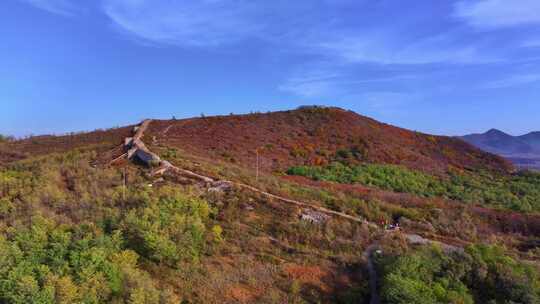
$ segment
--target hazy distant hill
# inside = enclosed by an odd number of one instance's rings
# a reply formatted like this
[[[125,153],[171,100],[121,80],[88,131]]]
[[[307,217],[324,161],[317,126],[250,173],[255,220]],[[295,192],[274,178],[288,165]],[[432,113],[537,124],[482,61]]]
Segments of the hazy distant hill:
[[[540,151],[540,132],[531,132],[531,133],[521,136],[520,138],[525,141],[536,151]]]
[[[540,169],[540,132],[533,132],[520,136],[513,136],[496,129],[492,129],[485,133],[481,134],[474,134],[463,136],[462,139],[486,151],[500,155],[509,159],[518,167]]]

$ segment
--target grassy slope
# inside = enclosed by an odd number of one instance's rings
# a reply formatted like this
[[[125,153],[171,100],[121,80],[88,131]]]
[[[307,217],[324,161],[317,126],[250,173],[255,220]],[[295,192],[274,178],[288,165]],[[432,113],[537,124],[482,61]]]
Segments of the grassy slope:
[[[373,164],[353,165],[348,165],[337,162],[327,166],[321,167],[307,166],[293,167],[288,170],[287,174],[304,176],[316,180],[321,180],[347,184],[361,184],[401,193],[409,193],[423,197],[441,197],[469,203],[474,203],[507,210],[514,210],[524,212],[540,212],[540,174],[532,172],[522,172],[512,175],[495,174],[487,172],[470,173],[457,171],[449,172],[449,178],[443,178],[426,174],[398,166]]]
[[[95,150],[101,152],[108,151],[122,144],[124,138],[130,136],[132,127],[122,127],[113,129],[101,130],[85,133],[76,133],[67,135],[57,136],[46,135],[42,136],[35,136],[20,140],[5,142],[0,142],[0,165],[32,157],[46,155],[52,153],[60,153],[67,152],[74,149],[78,149]]]
[[[70,303],[78,300],[107,302],[137,299],[147,304],[160,297],[164,303],[178,303],[179,298],[198,303],[273,303],[278,302],[301,303],[318,299],[327,304],[346,298],[359,300],[366,296],[360,254],[371,235],[367,227],[341,220],[331,220],[322,226],[308,224],[299,220],[297,215],[300,210],[247,193],[235,191],[227,194],[210,194],[197,185],[183,182],[181,186],[175,176],[166,176],[164,181],[148,186],[152,181],[140,167],[108,168],[90,166],[101,156],[94,152],[72,152],[27,159],[2,168],[0,175],[3,185],[0,204],[1,232],[0,250],[6,258],[0,277],[9,285],[0,286],[0,296],[6,303],[30,302],[49,298],[49,291],[61,292],[60,287],[68,283],[69,292],[60,298]],[[122,190],[122,173],[125,168],[128,175],[128,189]],[[22,280],[36,288],[11,285]],[[9,248],[20,248],[22,255],[15,251]],[[90,290],[93,284],[98,290]],[[77,262],[70,262],[76,256]]]

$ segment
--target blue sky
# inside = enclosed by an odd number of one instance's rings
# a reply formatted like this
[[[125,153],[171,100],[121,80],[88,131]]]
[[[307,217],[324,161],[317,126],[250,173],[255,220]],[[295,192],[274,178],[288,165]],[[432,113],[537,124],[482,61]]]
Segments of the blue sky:
[[[0,133],[18,135],[58,133],[126,125],[147,117],[159,118],[182,117],[288,109],[307,104],[320,104],[340,106],[391,124],[430,133],[453,135],[484,131],[495,126],[514,135],[540,129],[540,0],[425,0],[409,1],[387,0],[125,0],[2,0],[0,11]]]

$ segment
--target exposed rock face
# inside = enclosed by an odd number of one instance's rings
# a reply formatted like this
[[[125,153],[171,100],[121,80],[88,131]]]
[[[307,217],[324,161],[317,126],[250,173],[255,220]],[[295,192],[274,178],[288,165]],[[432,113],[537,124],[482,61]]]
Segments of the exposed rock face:
[[[208,189],[209,192],[213,192],[220,193],[226,192],[231,190],[233,186],[232,183],[231,183],[227,181],[218,181],[213,183],[211,188]]]
[[[329,218],[329,216],[320,212],[319,212],[312,210],[306,210],[300,215],[300,219],[304,221],[316,224],[320,224],[326,222]]]
[[[146,151],[142,149],[137,149],[135,156],[139,160],[146,164],[147,166],[151,166],[155,165],[159,163],[161,159],[156,155],[150,152]]]
[[[431,223],[427,222],[419,222],[413,221],[405,217],[401,217],[399,221],[400,227],[401,225],[404,229],[411,230],[420,230],[432,232],[436,232],[436,230]]]
[[[443,251],[449,253],[457,252],[458,253],[463,253],[464,249],[460,247],[455,246],[424,238],[422,236],[414,234],[404,234],[404,235],[409,243],[415,245],[436,245],[440,246]]]

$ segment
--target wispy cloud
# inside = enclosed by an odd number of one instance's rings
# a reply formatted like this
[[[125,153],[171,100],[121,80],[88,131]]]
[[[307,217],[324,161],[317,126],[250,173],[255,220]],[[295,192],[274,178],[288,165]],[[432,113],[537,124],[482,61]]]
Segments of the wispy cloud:
[[[413,65],[438,63],[457,64],[473,64],[495,62],[501,60],[494,56],[483,53],[477,45],[466,45],[453,43],[453,35],[442,34],[421,39],[402,40],[397,33],[362,33],[339,38],[332,38],[321,40],[313,44],[318,50],[328,52],[345,60],[354,63],[368,63]]]
[[[404,83],[417,81],[422,76],[412,73],[408,70],[394,69],[381,69],[377,67],[356,69],[356,65],[351,66],[347,64],[340,65],[336,65],[331,62],[321,62],[308,64],[297,68],[285,82],[278,87],[279,91],[290,93],[305,98],[336,98],[348,96],[364,96],[369,92],[378,92],[383,91],[387,92],[389,87],[396,89],[395,83]]]
[[[510,3],[506,0],[454,0],[436,12],[428,5],[408,10],[406,6],[399,7],[399,13],[395,13],[396,5],[389,1],[332,0],[276,0],[272,1],[228,0],[102,0],[101,9],[117,29],[145,45],[169,45],[187,48],[201,48],[214,49],[226,46],[250,45],[256,47],[263,46],[266,52],[273,50],[272,59],[292,62],[291,71],[277,87],[281,91],[307,99],[359,97],[367,105],[381,108],[418,99],[417,91],[426,96],[441,82],[427,75],[439,67],[452,75],[439,76],[451,85],[463,82],[462,70],[476,71],[486,67],[514,63],[518,60],[530,60],[533,51],[520,44],[525,34],[513,36],[503,45],[499,37],[490,36],[469,26],[493,29],[540,22],[540,0],[520,0],[519,5]],[[490,82],[484,88],[500,88],[532,83],[536,81],[535,75],[528,74]],[[401,17],[393,23],[381,21],[389,14]],[[425,79],[433,79],[427,88]],[[532,47],[533,39],[527,47]],[[398,70],[388,72],[388,68]]]
[[[258,39],[273,43],[280,48],[319,54],[352,62],[368,62],[388,64],[471,63],[481,63],[495,59],[487,55],[476,46],[456,42],[456,34],[449,32],[406,39],[405,29],[388,27],[375,31],[369,29],[373,26],[364,27],[344,24],[354,22],[344,11],[352,2],[348,0],[330,4],[328,0],[298,1],[294,3],[281,0],[262,2],[243,0],[206,0],[184,1],[162,0],[104,0],[104,11],[116,27],[135,37],[156,43],[194,47],[210,47],[233,43],[246,39]]]
[[[262,12],[253,1],[241,0],[207,0],[185,1],[159,0],[104,0],[104,11],[117,27],[135,36],[152,42],[185,46],[213,46],[233,42],[248,37],[253,37],[266,30],[268,25],[258,19],[263,17]]]
[[[516,26],[530,24],[536,24],[540,23],[540,1],[536,0],[521,0],[517,1],[499,0],[463,0],[456,3],[455,8],[455,16],[463,19],[471,25],[479,28],[488,29]]]
[[[523,47],[532,48],[536,48],[540,47],[540,39],[530,39],[525,41],[520,45]]]
[[[37,8],[47,11],[51,13],[57,14],[65,16],[72,16],[78,11],[78,7],[73,3],[69,0],[19,0],[29,4]]]
[[[283,84],[278,87],[279,90],[284,92],[291,93],[295,95],[308,98],[315,97],[325,97],[335,95],[339,89],[339,85],[342,81],[343,75],[338,71],[324,67],[320,67],[307,70],[302,69],[290,78]]]
[[[277,88],[284,92],[288,92],[303,97],[331,97],[341,95],[359,94],[357,91],[365,90],[369,86],[374,86],[392,83],[399,81],[405,81],[418,78],[418,75],[408,74],[393,75],[376,77],[367,77],[355,76],[345,72],[339,72],[332,70],[325,71],[321,70],[314,72],[307,72],[302,76],[298,75],[290,78],[283,84]]]
[[[538,74],[528,74],[512,75],[506,78],[490,82],[482,86],[482,88],[487,89],[495,89],[511,87],[531,84],[536,83],[540,83],[540,73]]]

